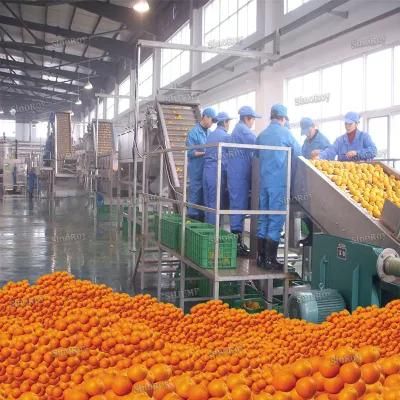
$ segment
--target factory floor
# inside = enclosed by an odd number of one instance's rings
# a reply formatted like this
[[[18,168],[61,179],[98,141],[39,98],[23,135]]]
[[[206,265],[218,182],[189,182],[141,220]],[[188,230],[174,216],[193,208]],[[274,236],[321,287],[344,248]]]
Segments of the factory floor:
[[[109,215],[95,217],[87,195],[58,198],[52,202],[47,199],[36,199],[30,200],[24,196],[5,196],[0,199],[0,287],[9,281],[16,281],[24,279],[34,282],[41,275],[56,271],[68,271],[78,278],[89,279],[94,282],[107,284],[115,290],[129,293],[133,293],[134,289],[132,283],[132,264],[127,242],[122,240],[117,228],[115,221],[111,221]]]

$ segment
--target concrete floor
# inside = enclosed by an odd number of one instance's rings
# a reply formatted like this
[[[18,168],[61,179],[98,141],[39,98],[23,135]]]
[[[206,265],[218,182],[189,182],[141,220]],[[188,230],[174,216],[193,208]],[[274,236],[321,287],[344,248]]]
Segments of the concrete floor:
[[[77,197],[59,198],[53,201],[35,199],[31,201],[25,197],[5,196],[0,201],[0,287],[10,280],[15,281],[27,278],[31,283],[44,274],[56,271],[67,271],[82,279],[89,279],[94,282],[107,284],[115,290],[133,294],[133,286],[130,279],[132,270],[127,241],[122,241],[115,222],[111,222],[109,216],[99,216],[95,218],[87,194]]]

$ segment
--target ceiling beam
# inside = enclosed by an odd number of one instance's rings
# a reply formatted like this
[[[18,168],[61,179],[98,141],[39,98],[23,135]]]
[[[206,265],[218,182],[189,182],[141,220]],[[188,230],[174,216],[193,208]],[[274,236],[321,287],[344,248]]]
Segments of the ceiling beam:
[[[46,95],[47,96],[56,96],[67,99],[71,99],[75,94],[76,93],[71,93],[71,94],[54,91],[49,90],[27,85],[20,85],[13,83],[4,83],[4,82],[0,85],[0,89],[4,87],[6,87],[24,90],[35,92]]]
[[[126,7],[108,3],[104,3],[89,1],[80,1],[72,3],[74,6],[102,17],[104,17],[123,24],[127,26],[129,30],[137,31],[140,30],[150,30],[150,23],[153,14],[151,12],[146,14],[146,19],[142,18],[139,14],[134,11],[132,7]]]
[[[34,46],[24,43],[12,42],[6,41],[2,41],[0,44],[1,47],[6,48],[27,52],[61,60],[72,63],[80,63],[85,62],[85,66],[87,67],[90,60],[90,69],[95,70],[100,73],[109,74],[113,72],[114,67],[112,63],[104,61],[94,60],[92,61],[88,58],[59,52],[52,50],[48,50]]]
[[[35,71],[39,71],[45,74],[53,76],[60,76],[69,79],[74,80],[78,80],[78,74],[73,71],[61,70],[49,67],[43,67],[39,65],[24,62],[20,62],[11,60],[7,60],[1,59],[1,66],[2,68],[6,67],[10,67],[16,69],[24,71],[28,70]],[[79,74],[79,76],[81,75],[83,74]]]
[[[26,26],[33,30],[48,33],[66,38],[87,40],[90,35],[83,32],[74,31],[50,25],[46,25],[29,21],[24,21],[24,26],[18,19],[0,15],[0,24],[22,27]],[[134,58],[134,50],[131,45],[123,41],[97,35],[90,37],[90,46],[109,52],[112,56],[120,56]]]
[[[56,82],[39,78],[27,76],[25,75],[19,75],[0,71],[0,77],[12,79],[12,78],[23,81],[28,81],[36,83],[37,85],[44,86],[53,86],[61,88],[70,91],[74,90],[78,91],[78,88],[82,89],[82,86],[74,85],[76,84],[71,85],[67,83]]]

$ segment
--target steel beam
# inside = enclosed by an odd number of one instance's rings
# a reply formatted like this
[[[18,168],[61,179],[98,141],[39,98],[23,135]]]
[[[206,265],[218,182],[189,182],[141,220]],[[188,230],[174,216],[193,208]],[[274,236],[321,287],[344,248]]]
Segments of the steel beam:
[[[273,54],[261,51],[243,50],[239,50],[216,48],[212,47],[198,46],[186,45],[182,44],[168,43],[159,41],[139,40],[138,44],[144,47],[152,48],[171,49],[182,50],[187,51],[206,52],[219,54],[228,55],[235,57],[247,58],[258,59],[266,57],[273,57]]]

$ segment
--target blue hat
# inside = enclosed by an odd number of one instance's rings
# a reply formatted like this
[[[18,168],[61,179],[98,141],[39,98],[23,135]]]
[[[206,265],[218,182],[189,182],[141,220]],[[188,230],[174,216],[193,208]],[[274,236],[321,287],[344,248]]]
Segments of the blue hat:
[[[213,108],[209,107],[209,108],[204,109],[202,113],[202,117],[207,116],[205,117],[210,117],[215,121],[217,115],[215,110]]]
[[[349,112],[347,113],[346,113],[344,118],[345,122],[346,123],[350,123],[348,124],[355,123],[359,123],[360,119],[360,115],[358,113],[354,112]]]
[[[256,118],[261,118],[261,116],[254,111],[252,107],[248,106],[243,106],[239,109],[238,114],[241,116],[239,117],[244,117],[246,116]]]
[[[219,112],[216,117],[216,121],[219,122],[221,122],[234,119],[235,118],[230,117],[226,112]]]
[[[280,117],[289,120],[287,111],[287,107],[281,104],[274,104],[271,108],[271,116]]]
[[[301,135],[307,135],[309,131],[310,128],[314,126],[314,123],[312,119],[307,117],[305,117],[301,119],[300,123],[301,131]]]

